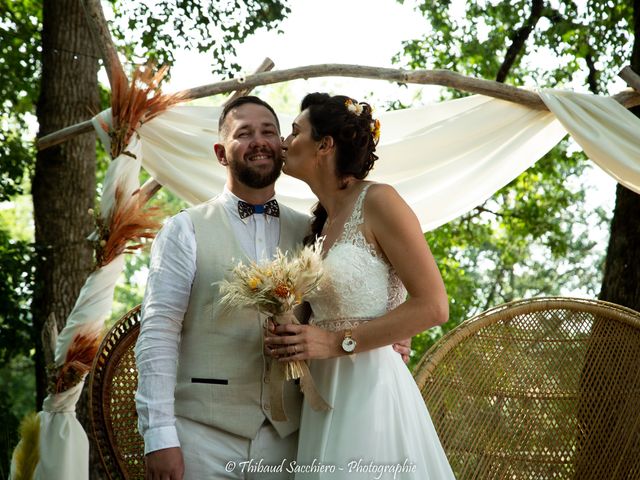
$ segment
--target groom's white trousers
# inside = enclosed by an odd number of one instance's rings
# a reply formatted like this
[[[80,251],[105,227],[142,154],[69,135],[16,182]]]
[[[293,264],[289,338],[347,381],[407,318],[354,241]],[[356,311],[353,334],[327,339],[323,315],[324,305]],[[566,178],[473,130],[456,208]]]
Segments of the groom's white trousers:
[[[262,426],[254,439],[248,439],[181,417],[176,417],[176,426],[183,454],[185,466],[184,480],[232,479],[239,480],[275,480],[292,479],[293,475],[286,472],[287,465],[296,459],[298,431],[282,439],[267,420]],[[273,473],[267,470],[281,470]],[[274,467],[283,464],[284,468]]]

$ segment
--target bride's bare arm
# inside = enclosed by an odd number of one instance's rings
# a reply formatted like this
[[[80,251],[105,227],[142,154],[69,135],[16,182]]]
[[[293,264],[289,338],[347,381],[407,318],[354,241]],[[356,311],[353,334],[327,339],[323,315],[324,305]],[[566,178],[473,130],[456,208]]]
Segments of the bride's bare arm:
[[[448,301],[443,281],[435,261],[425,240],[417,218],[409,206],[390,185],[372,185],[367,194],[364,207],[365,237],[383,253],[394,268],[407,289],[409,296],[408,300],[378,319],[363,323],[352,331],[352,335],[357,344],[355,352],[360,352],[399,342],[448,320]],[[314,358],[329,358],[345,354],[340,347],[344,332],[330,332],[314,326],[287,325],[276,328],[277,334],[288,333],[287,336],[274,337],[271,341],[277,354],[288,355],[285,360],[300,360]]]

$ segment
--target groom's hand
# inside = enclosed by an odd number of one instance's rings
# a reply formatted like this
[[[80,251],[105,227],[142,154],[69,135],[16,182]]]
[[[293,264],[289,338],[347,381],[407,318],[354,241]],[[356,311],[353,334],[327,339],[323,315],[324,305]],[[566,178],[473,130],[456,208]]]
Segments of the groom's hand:
[[[145,480],[183,480],[184,472],[184,462],[182,453],[180,447],[172,447],[151,452],[145,456]]]
[[[402,341],[398,342],[393,345],[394,350],[400,354],[405,364],[408,364],[410,358],[411,350],[411,337]]]

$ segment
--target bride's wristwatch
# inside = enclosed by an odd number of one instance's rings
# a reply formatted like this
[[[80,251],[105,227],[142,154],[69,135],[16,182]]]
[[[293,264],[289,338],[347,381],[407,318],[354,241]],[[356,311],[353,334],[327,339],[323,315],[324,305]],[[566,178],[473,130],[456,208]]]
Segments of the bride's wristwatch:
[[[356,347],[356,341],[352,337],[352,330],[348,329],[344,331],[344,336],[342,341],[341,346],[344,352],[348,354],[353,354]]]

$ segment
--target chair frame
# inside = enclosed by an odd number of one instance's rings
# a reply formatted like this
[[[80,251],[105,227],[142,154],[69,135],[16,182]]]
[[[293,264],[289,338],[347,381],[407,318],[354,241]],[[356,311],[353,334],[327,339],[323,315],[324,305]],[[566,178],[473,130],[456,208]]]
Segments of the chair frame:
[[[123,461],[121,452],[117,449],[117,443],[111,426],[112,422],[110,401],[112,389],[112,385],[106,381],[112,378],[113,372],[122,357],[136,342],[140,327],[140,304],[125,314],[109,331],[101,343],[93,363],[89,380],[89,408],[92,430],[99,451],[100,457],[107,473],[110,478],[126,478],[129,469]]]
[[[414,378],[428,406],[434,406],[430,402],[440,402],[440,390],[432,387],[442,378],[439,372],[446,372],[449,365],[448,360],[450,354],[454,359],[458,348],[484,329],[502,322],[509,322],[513,319],[545,312],[551,312],[559,310],[591,315],[592,317],[605,319],[640,332],[640,313],[628,308],[604,301],[564,297],[546,297],[515,301],[492,308],[465,321],[437,341],[424,355],[414,370]],[[619,463],[622,459],[622,455],[633,455],[633,451],[638,451],[638,442],[640,438],[640,415],[632,415],[625,427],[636,433],[627,437],[617,437],[618,446],[616,452]],[[480,447],[480,450],[467,452],[463,450],[456,452],[457,456],[467,453],[474,455],[479,453],[487,458],[496,457],[497,453]],[[622,464],[618,463],[613,471],[608,472],[612,478],[618,478],[625,473],[616,471]],[[625,464],[635,472],[633,478],[640,478],[640,473],[637,469],[638,463],[632,465]],[[498,470],[494,470],[498,476],[489,478],[502,478],[503,467],[496,463]],[[471,474],[470,478],[486,478],[476,476],[479,472],[475,470],[465,471],[465,475]],[[582,457],[579,466],[582,470],[590,465],[583,461],[586,457]],[[455,423],[448,422],[446,432],[455,427]],[[548,478],[567,478],[554,476],[563,474],[558,471]],[[478,424],[470,417],[465,420],[471,424]],[[532,457],[532,465],[540,460]],[[438,411],[439,407],[431,412],[432,416]],[[632,407],[634,403],[628,403],[626,408]],[[490,338],[490,334],[485,334],[484,339]],[[586,478],[581,475],[587,471],[574,478]],[[633,398],[637,398],[637,393],[633,393]],[[446,435],[448,440],[449,433],[441,432]],[[587,478],[597,478],[591,476],[587,474]],[[464,421],[460,418],[454,422]],[[481,446],[484,440],[479,440]],[[526,478],[535,478],[528,475]],[[565,461],[564,456],[561,461]]]
[[[489,309],[463,322],[437,341],[423,356],[415,368],[416,375],[415,379],[419,389],[424,387],[428,378],[444,356],[466,338],[471,336],[486,326],[515,316],[539,311],[561,309],[586,312],[611,318],[625,323],[640,330],[640,313],[632,309],[608,302],[597,300],[567,297],[541,297],[510,302]]]

